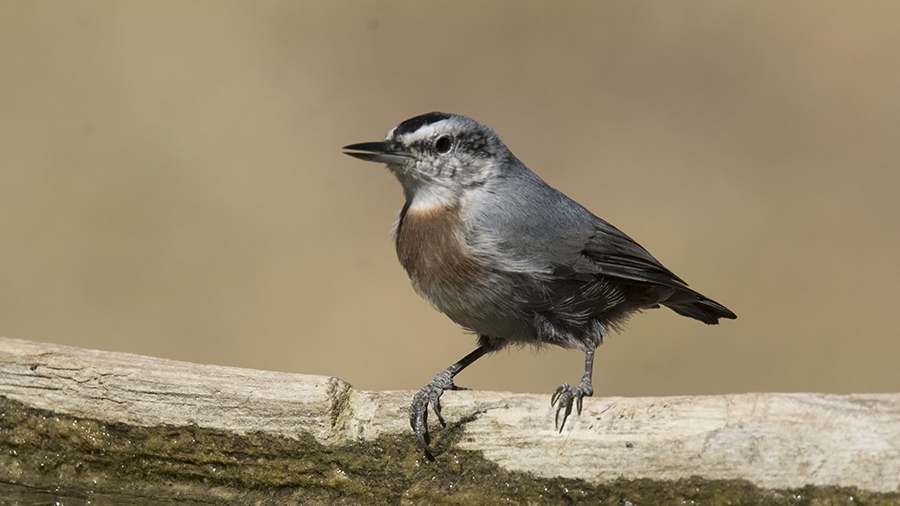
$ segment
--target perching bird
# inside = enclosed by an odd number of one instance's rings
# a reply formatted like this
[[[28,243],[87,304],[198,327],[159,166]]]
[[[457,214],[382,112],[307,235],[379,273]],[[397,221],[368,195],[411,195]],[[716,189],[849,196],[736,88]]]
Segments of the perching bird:
[[[398,258],[410,277],[414,290],[463,328],[478,335],[478,348],[440,373],[415,395],[409,413],[411,426],[427,456],[432,457],[426,425],[429,403],[442,424],[440,398],[444,390],[458,389],[453,377],[480,357],[511,344],[554,345],[586,352],[584,375],[577,385],[562,384],[552,396],[551,405],[558,403],[556,421],[563,412],[561,430],[574,405],[580,415],[583,396],[591,396],[594,351],[610,329],[618,329],[633,313],[663,305],[682,315],[715,325],[720,318],[737,318],[729,309],[693,290],[632,239],[546,183],[514,156],[492,129],[466,116],[432,112],[404,121],[388,132],[385,141],[346,145],[347,154],[363,160],[384,163],[401,183],[406,201],[395,226],[394,237]]]

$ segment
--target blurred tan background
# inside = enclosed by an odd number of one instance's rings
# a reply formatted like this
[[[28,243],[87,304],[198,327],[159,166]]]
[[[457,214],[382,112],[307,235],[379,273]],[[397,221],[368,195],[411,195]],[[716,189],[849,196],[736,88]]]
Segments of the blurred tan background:
[[[475,347],[473,339],[415,295],[394,253],[388,230],[403,202],[399,185],[384,168],[344,156],[342,145],[379,139],[397,122],[432,109],[467,114],[495,128],[517,155],[542,177],[633,237],[698,290],[734,309],[740,318],[712,328],[661,309],[634,318],[624,334],[612,334],[597,353],[595,395],[658,395],[767,391],[900,392],[900,29],[900,2],[453,2],[111,2],[3,2],[0,6],[0,335],[208,363],[338,376],[363,389],[416,389]],[[583,355],[575,351],[526,349],[487,356],[458,377],[459,384],[476,388],[545,393],[580,378]]]

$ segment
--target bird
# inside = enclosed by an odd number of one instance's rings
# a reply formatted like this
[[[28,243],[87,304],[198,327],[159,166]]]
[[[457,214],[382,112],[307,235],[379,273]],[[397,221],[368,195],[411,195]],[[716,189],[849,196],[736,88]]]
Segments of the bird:
[[[444,391],[464,389],[453,382],[457,374],[483,356],[511,345],[553,345],[585,352],[585,367],[580,383],[562,383],[551,396],[551,406],[556,406],[555,423],[561,433],[574,406],[580,416],[584,397],[593,395],[592,376],[595,351],[610,330],[620,331],[630,315],[662,306],[709,325],[737,317],[730,309],[692,289],[633,239],[545,182],[512,153],[493,129],[467,116],[432,111],[409,119],[392,128],[383,141],[345,145],[344,153],[361,160],[385,164],[401,185],[406,200],[393,227],[393,238],[399,261],[409,276],[414,290],[437,309],[478,339],[478,348],[442,371],[414,395],[409,411],[410,426],[427,458],[434,459],[427,423],[429,405],[443,426],[440,399]]]

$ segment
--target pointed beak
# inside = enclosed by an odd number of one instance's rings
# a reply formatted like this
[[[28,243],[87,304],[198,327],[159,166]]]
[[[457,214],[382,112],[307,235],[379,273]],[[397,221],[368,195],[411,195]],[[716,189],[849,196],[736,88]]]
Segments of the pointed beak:
[[[363,160],[368,161],[389,164],[402,164],[413,155],[401,151],[391,150],[386,142],[369,142],[349,145],[342,148],[347,155]]]

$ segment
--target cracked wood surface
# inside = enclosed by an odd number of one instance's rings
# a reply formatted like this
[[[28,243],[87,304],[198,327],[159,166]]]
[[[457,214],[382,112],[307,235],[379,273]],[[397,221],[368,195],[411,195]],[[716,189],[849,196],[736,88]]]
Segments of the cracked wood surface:
[[[549,396],[494,392],[456,391],[443,394],[442,403],[447,421],[467,420],[454,448],[481,451],[484,457],[508,470],[527,472],[539,477],[579,478],[591,483],[610,482],[620,478],[681,479],[696,476],[712,480],[744,479],[762,488],[796,488],[808,485],[853,487],[876,492],[900,491],[900,394],[862,394],[848,395],[760,393],[711,396],[648,398],[586,397],[583,414],[571,417],[562,434],[556,433]],[[411,435],[406,412],[413,392],[393,391],[379,392],[359,391],[337,378],[206,365],[12,339],[0,338],[0,395],[41,410],[101,421],[139,426],[196,426],[241,434],[262,433],[291,437],[307,434],[326,446],[373,440],[384,435]],[[452,447],[442,457],[452,458]]]

